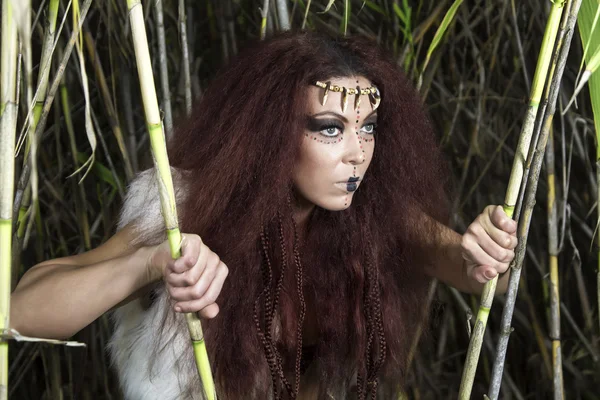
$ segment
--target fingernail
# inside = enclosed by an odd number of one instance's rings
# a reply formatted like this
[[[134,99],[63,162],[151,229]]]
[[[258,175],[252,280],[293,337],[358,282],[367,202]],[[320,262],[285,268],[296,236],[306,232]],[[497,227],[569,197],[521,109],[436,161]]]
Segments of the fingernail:
[[[485,277],[490,280],[494,278],[497,275],[495,274],[491,271],[485,271],[484,274]]]
[[[177,306],[174,308],[176,312],[182,312],[181,307]]]

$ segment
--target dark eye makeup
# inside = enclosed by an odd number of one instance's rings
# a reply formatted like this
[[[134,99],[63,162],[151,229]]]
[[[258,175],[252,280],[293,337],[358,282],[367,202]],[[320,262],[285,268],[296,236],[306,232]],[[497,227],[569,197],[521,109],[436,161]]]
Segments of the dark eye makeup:
[[[323,119],[313,118],[309,117],[307,121],[307,129],[313,132],[317,133],[323,130],[330,128],[336,128],[343,132],[344,128],[344,124],[339,121],[340,120],[334,119]]]
[[[324,136],[333,137],[334,135],[323,134],[323,131],[329,130],[333,130],[337,129],[341,133],[343,133],[345,128],[345,124],[338,119],[334,118],[321,118],[307,117],[307,123],[306,128],[310,131],[316,133],[320,133]],[[375,133],[377,126],[376,120],[377,122],[376,116],[371,116],[364,121],[361,130],[365,127],[370,125],[372,126],[372,130],[364,133],[371,135]]]

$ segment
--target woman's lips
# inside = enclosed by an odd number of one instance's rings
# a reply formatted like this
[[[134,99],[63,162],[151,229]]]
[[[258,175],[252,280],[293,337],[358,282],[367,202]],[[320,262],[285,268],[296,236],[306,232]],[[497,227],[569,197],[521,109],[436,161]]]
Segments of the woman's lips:
[[[352,192],[356,191],[359,185],[359,183],[358,178],[357,180],[351,181],[339,182],[335,184],[343,190],[347,192]]]

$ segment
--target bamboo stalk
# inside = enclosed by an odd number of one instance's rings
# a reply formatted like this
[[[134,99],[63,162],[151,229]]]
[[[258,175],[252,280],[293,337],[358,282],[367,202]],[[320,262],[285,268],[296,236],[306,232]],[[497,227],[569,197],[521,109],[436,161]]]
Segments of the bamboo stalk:
[[[551,82],[546,89],[543,103],[547,105],[547,109],[541,120],[541,133],[533,156],[531,177],[525,192],[525,199],[523,203],[525,220],[519,223],[518,232],[519,245],[515,259],[511,264],[512,272],[509,281],[509,286],[506,298],[506,304],[502,313],[501,333],[497,347],[497,352],[489,392],[490,399],[494,400],[498,398],[504,365],[504,361],[510,335],[510,329],[518,288],[521,269],[524,258],[529,229],[542,162],[552,123],[561,82],[580,5],[582,0],[567,0],[567,12],[564,17],[558,37],[558,42],[554,53],[552,66],[548,78]]]
[[[553,2],[542,43],[534,77],[533,85],[530,96],[530,102],[521,131],[516,155],[514,160],[503,209],[508,216],[512,218],[523,175],[523,169],[529,149],[539,103],[546,77],[550,60],[564,5],[559,1]],[[468,400],[471,393],[486,326],[497,284],[497,276],[485,284],[473,333],[471,337],[459,392],[459,399]]]
[[[261,9],[261,22],[260,39],[263,40],[266,38],[267,24],[269,9],[269,0],[263,0],[263,5]]]
[[[42,108],[46,95],[49,77],[53,46],[54,46],[56,22],[57,19],[59,0],[50,0],[47,18],[45,25],[45,34],[42,46],[42,51],[40,59],[40,69],[39,71],[35,102],[33,110],[33,118],[28,128],[30,132],[35,132],[39,120],[42,112]],[[17,217],[16,233],[13,238],[12,249],[13,281],[16,285],[20,262],[20,258],[25,230],[25,220],[31,197],[31,190],[28,185],[23,192],[23,200],[19,208]],[[30,143],[28,140],[25,153],[24,162],[26,162]],[[28,131],[27,137],[31,137]]]
[[[185,104],[186,115],[190,116],[192,107],[191,81],[190,74],[190,69],[189,52],[187,36],[185,5],[185,0],[179,0],[179,23],[180,35],[182,50],[183,76],[184,82]]]
[[[289,17],[289,12],[287,2],[287,0],[276,0],[277,13],[279,22],[279,27],[281,31],[288,31],[291,27]]]
[[[94,40],[89,30],[85,29],[84,32],[84,37],[87,50],[92,62],[100,89],[110,125],[116,140],[124,162],[126,176],[128,180],[133,179],[133,167],[132,167],[128,151],[122,132],[118,117],[109,89],[103,69],[97,53]]]
[[[565,392],[562,369],[562,351],[560,335],[560,297],[558,271],[558,212],[556,208],[556,183],[554,163],[554,136],[551,129],[546,148],[546,174],[548,181],[548,248],[550,275],[550,338],[552,341],[552,383],[554,391],[554,400],[560,400],[565,398]]]
[[[142,4],[139,0],[127,0],[136,60],[142,95],[143,103],[151,144],[154,163],[156,169],[162,210],[171,250],[171,254],[174,259],[180,256],[181,235],[179,230],[173,185],[165,142],[155,89],[150,57],[144,24]],[[216,394],[200,321],[196,313],[186,313],[186,319],[192,342],[196,362],[206,396],[210,400],[216,399]]]
[[[12,208],[13,204],[15,166],[14,161],[14,150],[16,133],[17,111],[16,101],[17,79],[17,26],[13,16],[13,8],[10,0],[3,0],[2,5],[2,11],[0,75],[0,179],[2,186],[0,193],[0,334],[9,328],[11,279]],[[0,341],[0,400],[6,400],[8,396],[8,340],[3,338]]]
[[[169,82],[167,58],[165,39],[163,7],[163,0],[156,0],[155,6],[156,16],[156,22],[159,58],[159,64],[161,80],[161,86],[163,98],[162,105],[164,112],[164,119],[165,131],[167,139],[171,137],[173,126],[173,122],[171,104],[171,98]]]
[[[64,118],[69,140],[69,144],[74,168],[79,170],[80,164],[77,158],[77,149],[75,136],[75,132],[72,121],[71,112],[71,108],[68,91],[63,78],[63,81],[60,86],[60,90],[61,104]],[[82,233],[83,238],[84,248],[87,250],[91,249],[91,239],[89,229],[89,221],[87,213],[87,206],[84,186],[77,184],[75,190],[79,194],[80,204],[76,204],[76,211],[79,222],[78,226]]]
[[[546,149],[546,167],[548,186],[548,203],[547,207],[548,221],[548,243],[550,278],[550,329],[549,336],[552,341],[553,386],[554,398],[556,400],[564,399],[564,388],[562,368],[562,354],[560,324],[560,304],[558,262],[558,217],[556,201],[555,162],[553,132],[551,128],[549,135],[548,143]]]
[[[51,85],[47,92],[46,97],[38,123],[35,130],[35,140],[40,140],[47,121],[48,115],[64,73],[66,66],[71,54],[81,28],[91,4],[91,0],[85,0],[80,12],[80,17],[77,24],[74,25],[71,35],[64,49],[64,53]],[[25,163],[19,179],[19,186],[24,188],[30,178],[32,168],[30,163]],[[24,196],[18,194],[15,199],[14,209],[19,209]],[[25,239],[26,244],[28,235],[26,231]],[[28,221],[32,221],[32,215]],[[28,229],[31,225],[29,222]]]

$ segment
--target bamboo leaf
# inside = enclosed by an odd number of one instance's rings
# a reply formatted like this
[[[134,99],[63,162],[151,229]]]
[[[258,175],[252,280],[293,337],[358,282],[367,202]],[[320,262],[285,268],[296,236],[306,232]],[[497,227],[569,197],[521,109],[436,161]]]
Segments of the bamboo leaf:
[[[336,0],[330,0],[326,7],[323,11],[319,12],[316,13],[320,14],[323,14],[328,12],[331,8],[335,1]]]
[[[423,72],[425,71],[430,60],[431,56],[435,50],[441,42],[443,36],[454,19],[454,17],[460,5],[462,4],[463,0],[455,0],[447,12],[442,21],[436,32],[432,41],[428,49],[425,60],[421,69],[421,74],[417,86],[420,88],[422,81]]]

